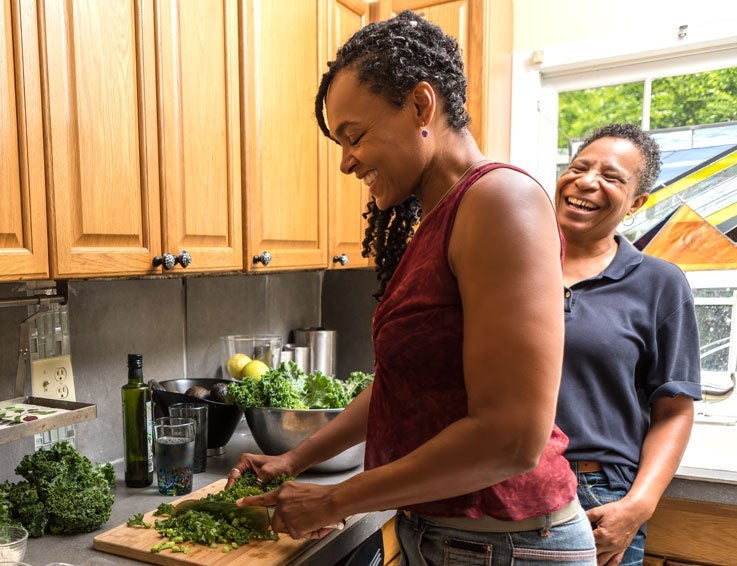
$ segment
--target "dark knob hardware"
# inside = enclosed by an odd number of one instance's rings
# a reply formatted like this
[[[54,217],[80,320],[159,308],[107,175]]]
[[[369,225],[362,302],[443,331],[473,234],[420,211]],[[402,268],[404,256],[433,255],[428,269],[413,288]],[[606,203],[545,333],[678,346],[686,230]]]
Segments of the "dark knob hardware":
[[[173,269],[178,263],[184,268],[191,264],[192,259],[191,255],[184,249],[179,256],[175,256],[167,252],[160,256],[153,257],[153,266],[156,267],[163,266],[164,270],[168,271]]]
[[[333,257],[333,263],[338,263],[343,266],[347,265],[349,261],[349,260],[348,256],[344,253],[343,253],[339,256],[337,256],[337,255]]]
[[[271,262],[272,258],[268,251],[264,251],[261,255],[254,255],[253,258],[253,262],[254,264],[261,263],[265,266],[266,266]]]

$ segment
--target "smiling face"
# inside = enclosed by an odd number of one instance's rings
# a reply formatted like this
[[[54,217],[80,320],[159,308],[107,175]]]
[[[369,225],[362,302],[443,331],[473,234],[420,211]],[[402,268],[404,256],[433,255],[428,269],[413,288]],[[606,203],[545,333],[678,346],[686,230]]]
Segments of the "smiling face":
[[[556,211],[561,228],[568,241],[583,237],[587,239],[601,239],[611,237],[627,213],[633,213],[647,201],[648,193],[636,194],[641,169],[643,165],[643,156],[635,145],[627,139],[604,137],[594,141],[582,150],[558,179],[556,190]]]
[[[345,174],[354,174],[367,185],[379,209],[385,210],[403,202],[413,193],[418,185],[423,161],[423,151],[420,125],[423,119],[417,107],[411,100],[401,108],[394,106],[381,96],[372,93],[367,85],[358,83],[355,72],[347,68],[339,72],[332,81],[325,102],[326,115],[331,135],[342,147],[341,171]]]

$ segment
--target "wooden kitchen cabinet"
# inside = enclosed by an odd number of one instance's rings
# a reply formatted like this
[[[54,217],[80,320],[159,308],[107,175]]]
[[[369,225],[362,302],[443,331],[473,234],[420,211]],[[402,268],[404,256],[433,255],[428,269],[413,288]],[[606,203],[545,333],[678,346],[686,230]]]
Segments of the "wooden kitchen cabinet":
[[[360,253],[364,222],[361,216],[368,196],[366,189],[356,179],[340,174],[338,148],[321,134],[314,117],[314,98],[327,61],[334,58],[336,47],[368,20],[368,8],[363,0],[284,0],[277,3],[266,0],[245,0],[241,25],[244,41],[243,72],[243,119],[246,239],[248,268],[258,270],[274,270],[330,267],[339,264],[343,253],[348,257],[347,267],[367,265]]]
[[[35,2],[28,1],[4,1],[0,10],[0,281],[49,278],[46,213],[46,198],[41,107],[40,64],[37,40],[38,34]]]
[[[167,251],[176,256],[185,249],[193,258],[187,271],[242,269],[240,148],[238,78],[238,0],[200,0],[192,2],[133,0],[111,2],[50,0],[41,4],[43,28],[40,38],[45,95],[50,211],[51,275],[56,278],[161,273],[151,260]]]
[[[346,175],[340,172],[341,148],[335,143],[328,140],[328,164],[327,171],[328,193],[328,268],[339,268],[364,267],[374,264],[372,258],[362,258],[361,253],[363,248],[362,243],[367,225],[366,221],[362,216],[369,198],[368,188],[353,175]],[[369,15],[368,5],[361,0],[330,0],[328,12],[328,60],[333,60],[338,48],[358,30],[368,23]],[[323,64],[322,69],[326,71],[327,65]]]

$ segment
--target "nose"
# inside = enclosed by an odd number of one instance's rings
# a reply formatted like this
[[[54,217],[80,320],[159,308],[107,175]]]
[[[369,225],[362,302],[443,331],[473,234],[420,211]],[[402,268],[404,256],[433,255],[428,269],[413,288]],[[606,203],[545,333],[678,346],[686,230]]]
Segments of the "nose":
[[[342,148],[342,153],[340,165],[340,169],[342,173],[348,175],[352,173],[357,164],[357,162],[351,153],[349,148]]]
[[[578,175],[577,182],[578,186],[585,188],[594,188],[595,184],[597,185],[600,178],[600,174],[593,170],[588,170]]]

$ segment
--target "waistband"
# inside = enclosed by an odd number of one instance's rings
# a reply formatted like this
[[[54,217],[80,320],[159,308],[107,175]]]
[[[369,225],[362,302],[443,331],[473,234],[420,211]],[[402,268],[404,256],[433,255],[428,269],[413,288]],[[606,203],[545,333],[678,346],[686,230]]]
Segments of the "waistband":
[[[572,470],[576,473],[580,473],[599,472],[603,470],[602,464],[598,462],[592,461],[580,460],[578,461],[571,461],[570,463]]]
[[[584,512],[577,497],[561,508],[550,513],[515,521],[507,521],[488,516],[483,516],[479,518],[461,517],[446,517],[417,515],[423,519],[438,526],[461,530],[481,532],[516,532],[545,529],[565,523],[572,520],[578,516],[579,512]],[[414,513],[407,511],[400,511],[410,518]]]

